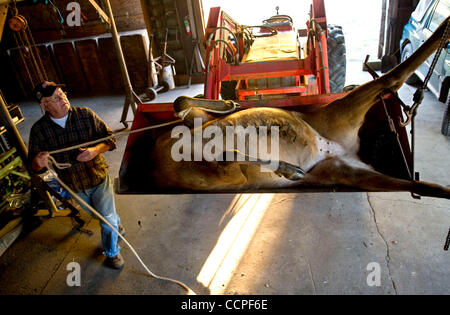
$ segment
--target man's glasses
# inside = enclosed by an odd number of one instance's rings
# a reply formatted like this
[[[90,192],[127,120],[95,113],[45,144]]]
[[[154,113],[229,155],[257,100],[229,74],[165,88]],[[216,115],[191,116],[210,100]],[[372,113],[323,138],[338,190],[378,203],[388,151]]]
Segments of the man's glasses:
[[[58,88],[54,94],[50,97],[46,97],[45,101],[47,102],[51,102],[56,103],[60,101],[61,99],[65,99],[66,97],[66,93],[62,91],[62,90]]]

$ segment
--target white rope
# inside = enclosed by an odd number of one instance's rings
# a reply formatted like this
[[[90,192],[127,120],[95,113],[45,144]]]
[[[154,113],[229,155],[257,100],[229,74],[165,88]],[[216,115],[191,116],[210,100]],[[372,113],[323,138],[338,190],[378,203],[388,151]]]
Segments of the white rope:
[[[59,163],[50,155],[53,154],[68,151],[106,141],[115,138],[134,133],[162,127],[183,121],[180,119],[172,122],[160,124],[129,131],[122,132],[117,134],[93,141],[70,147],[49,152],[48,162],[49,170],[62,187],[67,190],[80,205],[83,205],[95,214],[98,218],[109,226],[125,243],[130,249],[147,272],[151,276],[157,279],[173,282],[173,283],[177,284],[186,290],[189,295],[196,295],[196,293],[186,285],[183,282],[169,278],[156,275],[147,267],[136,251],[128,241],[118,232],[116,228],[109,223],[105,218],[92,207],[82,199],[59,178],[53,167],[54,166],[59,169],[63,169],[71,167],[71,163]]]
[[[59,153],[76,149],[84,147],[102,142],[115,138],[119,138],[119,137],[135,133],[153,129],[163,127],[181,122],[183,121],[181,119],[170,122],[156,125],[155,125],[142,128],[129,131],[125,131],[106,137],[92,141],[73,146],[57,150],[51,151],[50,150],[49,155]]]
[[[49,155],[48,158],[52,165],[53,165],[57,168],[60,169],[65,169],[71,167],[71,164],[69,163],[60,163],[56,162],[56,161],[53,156]]]
[[[169,278],[156,275],[147,267],[136,251],[130,243],[118,232],[116,228],[112,225],[99,213],[92,207],[82,199],[61,180],[57,175],[55,171],[52,166],[55,160],[51,157],[49,160],[49,167],[50,171],[55,178],[60,184],[64,188],[77,200],[80,205],[83,205],[91,211],[101,220],[109,226],[113,231],[117,233],[118,237],[120,237],[130,249],[144,268],[148,273],[151,276],[157,279],[173,282],[173,283],[177,284],[187,291],[188,295],[196,295],[196,293],[185,284],[183,282]]]
[[[166,123],[146,127],[134,130],[121,132],[113,135],[96,140],[73,146],[52,151],[49,152],[48,163],[49,169],[52,174],[59,183],[64,188],[77,200],[80,205],[83,205],[95,214],[98,218],[109,226],[125,243],[130,249],[147,272],[151,276],[157,279],[173,282],[173,283],[177,284],[186,290],[189,295],[195,295],[196,293],[186,285],[183,282],[169,278],[156,275],[147,267],[130,243],[118,232],[116,228],[109,223],[103,216],[87,203],[83,200],[60,179],[53,167],[54,166],[59,169],[63,169],[71,167],[71,163],[59,163],[50,155],[81,148],[123,136],[152,129],[158,128],[182,122],[185,116],[190,112],[191,108],[187,108],[189,109],[182,111],[182,119]],[[209,112],[226,114],[232,112],[236,109],[236,103],[232,102],[233,107],[229,110],[223,111],[218,111],[199,107],[199,108]]]
[[[49,155],[68,151],[89,146],[109,140],[115,138],[139,132],[141,132],[166,126],[182,122],[192,109],[193,107],[190,107],[175,114],[176,116],[181,118],[181,119],[166,123],[155,125],[133,130],[129,131],[125,131],[106,137],[92,141],[69,147],[52,151],[49,152]],[[201,107],[194,107],[212,113],[223,114],[228,114],[234,112],[239,105],[239,104],[233,101],[230,101],[232,106],[229,110],[217,110]],[[62,169],[66,168],[71,167],[71,163],[58,163],[53,159],[53,163],[58,169]]]

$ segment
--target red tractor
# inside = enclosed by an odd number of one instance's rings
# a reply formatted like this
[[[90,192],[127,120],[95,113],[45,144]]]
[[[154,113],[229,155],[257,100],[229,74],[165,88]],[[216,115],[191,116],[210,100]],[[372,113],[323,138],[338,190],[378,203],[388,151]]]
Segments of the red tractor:
[[[292,17],[285,15],[276,15],[264,21],[261,25],[254,26],[240,25],[218,7],[211,8],[206,29],[207,59],[207,67],[204,93],[205,99],[219,99],[219,94],[222,99],[245,100],[326,94],[342,92],[344,86],[346,66],[344,37],[341,28],[337,26],[327,26],[324,4],[324,0],[314,0],[311,6],[310,18],[306,25],[307,29],[296,30],[293,26]]]

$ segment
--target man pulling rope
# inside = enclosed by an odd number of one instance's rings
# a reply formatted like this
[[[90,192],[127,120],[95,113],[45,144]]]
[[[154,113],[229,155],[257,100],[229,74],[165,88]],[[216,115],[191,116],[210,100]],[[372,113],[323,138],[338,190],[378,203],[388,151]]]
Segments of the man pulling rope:
[[[116,138],[132,133],[139,132],[181,122],[180,120],[131,131],[123,132],[114,135],[105,123],[89,108],[79,107],[71,107],[67,98],[60,88],[61,85],[46,81],[36,87],[34,92],[37,100],[46,112],[44,116],[31,127],[29,156],[32,170],[38,173],[43,173],[48,168],[62,187],[68,191],[87,212],[94,214],[100,222],[102,230],[102,241],[106,257],[105,263],[116,269],[123,269],[124,261],[119,252],[121,247],[117,244],[118,236],[122,239],[143,266],[150,276],[178,284],[191,295],[195,295],[195,292],[182,282],[170,278],[159,276],[151,272],[131,245],[124,237],[124,230],[120,223],[120,219],[115,210],[113,190],[108,174],[106,161],[102,153],[116,148]],[[54,156],[58,157],[59,163],[55,160]],[[96,181],[101,183],[96,185]]]
[[[35,87],[34,94],[41,107],[45,111],[45,115],[32,126],[29,141],[29,161],[31,165],[31,169],[37,173],[45,172],[48,164],[49,152],[58,149],[68,147],[112,135],[110,128],[90,109],[86,107],[71,107],[65,94],[57,84],[46,81]],[[75,150],[57,153],[53,155],[59,162],[72,164],[71,168],[57,169],[58,176],[82,199],[98,211],[118,231],[123,234],[123,228],[120,223],[120,218],[115,208],[113,189],[108,172],[108,166],[103,153],[116,148],[116,140],[112,138],[94,146],[86,147]],[[105,264],[116,269],[122,269],[124,265],[124,260],[120,254],[120,248],[117,233],[107,224],[100,222],[102,243],[106,258]],[[86,211],[91,212],[85,206]]]

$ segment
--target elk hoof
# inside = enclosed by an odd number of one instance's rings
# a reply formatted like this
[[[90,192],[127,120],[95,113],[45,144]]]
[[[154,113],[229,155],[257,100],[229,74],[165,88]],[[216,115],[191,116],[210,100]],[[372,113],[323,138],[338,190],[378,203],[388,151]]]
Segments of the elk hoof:
[[[304,178],[305,172],[299,167],[295,165],[280,161],[278,169],[274,172],[279,176],[282,176],[289,180],[296,181],[300,180]]]

